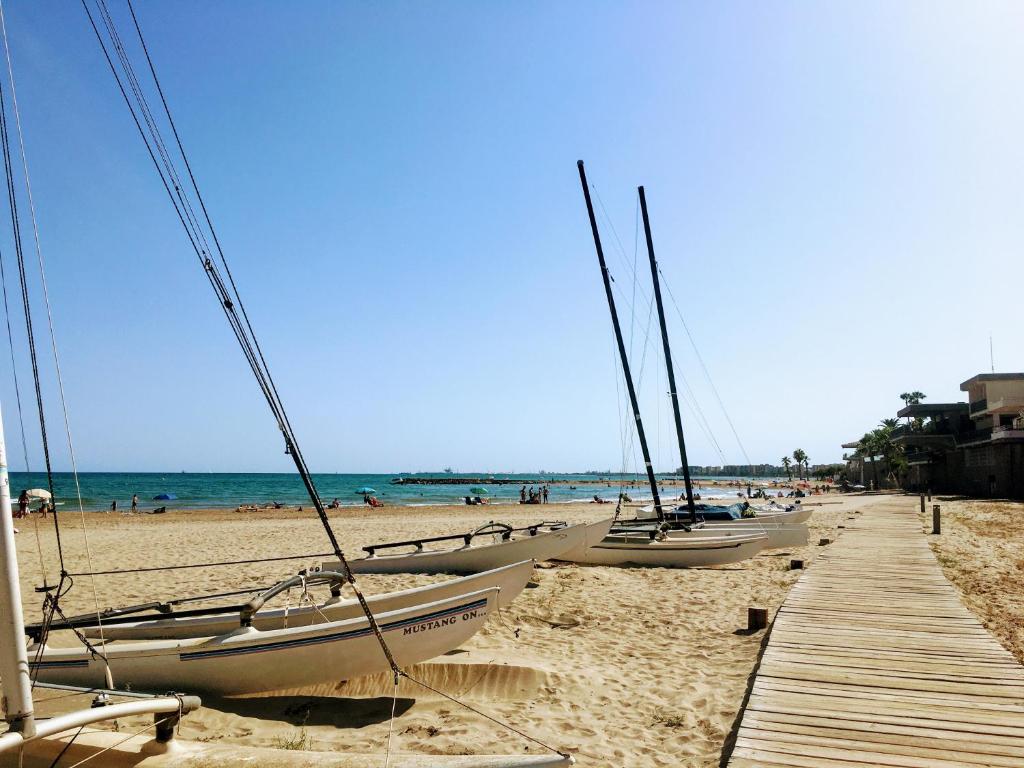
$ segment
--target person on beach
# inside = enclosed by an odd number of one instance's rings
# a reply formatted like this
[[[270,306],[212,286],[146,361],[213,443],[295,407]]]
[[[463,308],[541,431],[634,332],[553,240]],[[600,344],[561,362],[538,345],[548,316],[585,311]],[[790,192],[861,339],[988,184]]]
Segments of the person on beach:
[[[22,490],[18,498],[18,511],[16,517],[23,518],[29,514],[29,499],[27,490]]]
[[[520,493],[520,503],[525,505],[526,501],[526,489],[525,485],[521,488]]]
[[[131,507],[130,511],[134,514],[138,512],[138,494],[133,494],[131,501]]]
[[[116,512],[117,508],[117,503],[116,499],[111,501],[110,512]]]
[[[336,509],[340,508],[340,503],[338,498],[334,498],[330,504],[329,507],[331,509]]]
[[[542,490],[543,498],[543,503],[546,504],[548,503],[549,495],[549,491],[547,486],[545,485]]]

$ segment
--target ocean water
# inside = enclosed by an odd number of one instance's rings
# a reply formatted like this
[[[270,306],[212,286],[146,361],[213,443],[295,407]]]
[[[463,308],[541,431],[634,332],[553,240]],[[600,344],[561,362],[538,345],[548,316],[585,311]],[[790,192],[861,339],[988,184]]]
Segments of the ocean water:
[[[88,511],[109,509],[112,500],[117,500],[119,510],[130,505],[132,494],[138,494],[142,510],[163,506],[170,508],[233,508],[241,504],[262,504],[276,502],[288,505],[304,505],[310,502],[298,475],[285,473],[79,473],[83,507]],[[595,495],[614,502],[621,488],[634,500],[650,500],[651,496],[647,483],[629,475],[545,474],[496,474],[492,477],[512,479],[512,483],[485,482],[468,484],[442,485],[396,484],[391,481],[399,475],[383,474],[315,474],[314,481],[325,504],[336,497],[343,506],[362,506],[363,498],[356,490],[365,486],[375,489],[377,497],[389,505],[430,505],[462,502],[472,487],[482,486],[488,490],[488,498],[494,501],[518,501],[520,488],[549,484],[549,503],[590,500]],[[77,508],[74,478],[70,473],[54,473],[54,484],[57,503],[62,509]],[[46,488],[46,474],[11,472],[11,492],[15,500],[22,489]],[[683,492],[682,481],[674,476],[663,476],[670,483],[660,489],[665,500],[676,498]],[[734,497],[739,487],[734,488],[708,487],[702,490],[703,499]],[[492,478],[488,473],[459,473],[456,477]],[[176,500],[159,502],[153,498],[161,494],[175,494]],[[410,475],[404,477],[451,477],[439,473]]]

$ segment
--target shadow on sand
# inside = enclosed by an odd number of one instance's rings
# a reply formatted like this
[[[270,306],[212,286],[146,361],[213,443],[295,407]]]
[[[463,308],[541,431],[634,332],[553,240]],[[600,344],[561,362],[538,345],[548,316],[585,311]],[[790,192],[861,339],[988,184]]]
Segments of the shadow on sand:
[[[360,728],[389,721],[392,710],[392,701],[391,697],[363,698],[347,698],[323,696],[280,695],[248,698],[205,698],[203,706],[245,717],[284,722],[297,726],[332,726],[338,728]],[[405,714],[413,705],[416,700],[409,698],[398,698],[395,709],[396,715]]]

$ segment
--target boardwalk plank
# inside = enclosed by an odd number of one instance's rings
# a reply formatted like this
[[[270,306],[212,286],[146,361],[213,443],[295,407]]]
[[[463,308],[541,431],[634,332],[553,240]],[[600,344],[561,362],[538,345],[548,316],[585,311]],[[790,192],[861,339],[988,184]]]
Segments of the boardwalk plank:
[[[916,513],[904,500],[879,504],[859,515],[821,558],[801,576],[777,614],[741,721],[729,768],[863,768],[870,765],[891,768],[1016,768],[1024,765],[1024,669],[963,605],[936,562]]]

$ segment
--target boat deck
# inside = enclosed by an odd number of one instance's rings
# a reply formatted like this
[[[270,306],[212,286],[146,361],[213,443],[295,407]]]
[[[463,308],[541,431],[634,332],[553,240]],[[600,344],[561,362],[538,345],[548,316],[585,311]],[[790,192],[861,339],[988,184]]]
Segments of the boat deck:
[[[743,715],[729,768],[912,766],[939,768],[990,766],[1024,767],[1024,669],[961,603],[953,586],[945,579],[924,535],[915,500],[901,499],[869,507],[846,522],[846,530],[796,583],[777,615]]]

